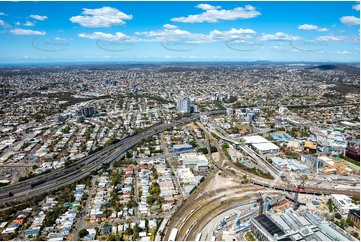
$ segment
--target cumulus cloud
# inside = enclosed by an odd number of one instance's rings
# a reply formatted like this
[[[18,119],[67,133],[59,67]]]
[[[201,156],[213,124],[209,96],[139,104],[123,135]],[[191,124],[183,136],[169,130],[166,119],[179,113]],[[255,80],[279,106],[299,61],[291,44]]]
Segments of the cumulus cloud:
[[[297,40],[301,39],[297,36],[292,36],[282,32],[278,32],[274,34],[262,34],[262,35],[259,39],[263,41],[276,40],[287,40],[289,41],[293,40]]]
[[[357,4],[353,6],[352,9],[357,10],[355,11],[360,11],[360,4]]]
[[[171,19],[171,21],[176,22],[190,23],[217,22],[220,20],[228,20],[247,19],[254,18],[262,14],[258,11],[256,11],[256,8],[250,5],[246,5],[245,7],[239,7],[229,10],[221,9],[220,6],[214,6],[207,4],[198,4],[196,7],[205,11],[201,13],[196,15],[189,15],[186,17],[176,17]]]
[[[99,40],[119,41],[135,41],[138,40],[134,37],[128,36],[126,35],[121,32],[117,32],[114,34],[99,32],[94,32],[90,34],[82,33],[77,35],[82,38],[83,38]]]
[[[360,25],[360,19],[354,16],[344,16],[340,18],[340,21],[344,24],[348,26],[355,26]]]
[[[42,35],[42,36],[46,35],[46,32],[44,31],[36,31],[25,29],[16,28],[11,30],[10,29],[10,33],[14,34],[15,35]]]
[[[7,26],[6,22],[2,20],[0,20],[0,26],[3,27]]]
[[[195,7],[202,9],[203,10],[213,10],[221,8],[220,6],[213,6],[209,4],[199,4]]]
[[[29,26],[27,27],[31,26],[35,26],[35,23],[29,21],[25,21],[27,22],[23,25],[25,26]]]
[[[8,15],[2,12],[0,12],[0,16],[6,16]]]
[[[175,29],[179,27],[174,25],[169,24],[165,24],[164,26],[163,24],[163,28],[168,29]]]
[[[303,30],[316,30],[320,32],[325,32],[329,30],[326,28],[321,28],[315,25],[309,24],[302,24],[304,25],[300,25],[299,24],[298,29]]]
[[[30,15],[29,17],[39,21],[43,21],[48,18],[47,16],[35,15]]]
[[[317,41],[339,41],[344,39],[344,37],[342,36],[337,36],[327,35],[325,36],[321,36],[316,38]]]
[[[121,25],[125,24],[124,20],[130,20],[133,18],[132,15],[129,15],[122,12],[115,8],[105,6],[105,7],[100,8],[96,9],[91,9],[83,8],[83,10],[82,15],[76,16],[71,17],[70,20],[71,22],[80,24],[81,26],[94,28],[97,27],[109,27],[113,25]]]

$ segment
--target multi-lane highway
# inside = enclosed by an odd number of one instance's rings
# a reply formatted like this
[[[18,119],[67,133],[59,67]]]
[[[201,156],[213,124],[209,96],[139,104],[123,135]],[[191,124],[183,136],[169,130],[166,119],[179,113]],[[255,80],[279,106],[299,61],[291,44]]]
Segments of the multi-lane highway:
[[[185,124],[197,120],[202,115],[210,115],[224,113],[226,110],[216,110],[214,111],[207,112],[200,114],[195,114],[189,117],[184,118],[180,120],[174,121],[167,124],[161,124],[155,125],[143,132],[126,138],[117,143],[110,146],[76,162],[72,166],[52,171],[52,172],[18,183],[0,188],[0,203],[1,205],[6,203],[23,201],[39,195],[45,193],[52,191],[81,179],[88,175],[93,171],[99,170],[103,164],[109,164],[114,161],[120,159],[125,153],[128,150],[143,140],[149,137],[172,127]]]

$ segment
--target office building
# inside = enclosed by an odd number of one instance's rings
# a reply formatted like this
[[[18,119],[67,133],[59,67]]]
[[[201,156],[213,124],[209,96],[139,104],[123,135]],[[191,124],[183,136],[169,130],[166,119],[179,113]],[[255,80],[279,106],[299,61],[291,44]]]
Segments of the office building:
[[[178,112],[183,113],[190,113],[191,111],[191,105],[190,98],[188,97],[181,97],[179,98],[178,99],[177,105],[178,107]]]
[[[356,239],[334,224],[328,221],[325,221],[315,216],[308,212],[304,216],[297,213],[281,213],[270,215],[263,214],[251,219],[250,224],[251,231],[257,240],[262,241],[335,241],[357,241]]]
[[[333,203],[337,208],[340,212],[342,214],[348,214],[349,210],[352,209],[357,209],[358,207],[357,205],[353,203],[351,198],[345,195],[339,194],[332,194],[331,197],[331,199]]]
[[[82,106],[81,109],[81,114],[86,117],[91,117],[95,112],[95,110],[93,106]]]
[[[226,111],[228,116],[232,116],[233,114],[233,108],[227,108]]]

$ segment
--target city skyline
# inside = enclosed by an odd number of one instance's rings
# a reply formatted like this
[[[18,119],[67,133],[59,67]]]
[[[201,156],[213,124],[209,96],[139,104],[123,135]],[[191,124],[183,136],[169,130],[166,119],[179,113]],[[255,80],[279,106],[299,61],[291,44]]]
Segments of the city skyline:
[[[1,2],[0,7],[0,19],[1,37],[4,41],[0,48],[1,52],[0,63],[48,63],[55,62],[120,61],[137,62],[158,61],[162,62],[193,61],[255,61],[259,60],[276,61],[359,62],[359,2],[208,2],[204,2],[29,2]]]

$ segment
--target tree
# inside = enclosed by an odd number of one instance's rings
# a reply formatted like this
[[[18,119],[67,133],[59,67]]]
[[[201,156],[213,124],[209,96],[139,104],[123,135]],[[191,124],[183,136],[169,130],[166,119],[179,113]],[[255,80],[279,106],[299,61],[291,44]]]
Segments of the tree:
[[[139,238],[139,234],[140,230],[138,226],[138,224],[135,224],[134,228],[133,237],[133,238],[131,239],[136,240]]]
[[[81,238],[82,238],[89,234],[89,233],[86,229],[82,229],[78,232],[78,236]]]
[[[346,222],[348,226],[353,227],[354,226],[354,222],[350,219],[347,219]]]
[[[336,213],[335,216],[335,218],[340,219],[342,218],[342,215],[340,213]]]
[[[130,235],[132,235],[134,232],[132,228],[128,227],[125,231],[125,234]]]

